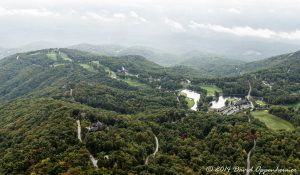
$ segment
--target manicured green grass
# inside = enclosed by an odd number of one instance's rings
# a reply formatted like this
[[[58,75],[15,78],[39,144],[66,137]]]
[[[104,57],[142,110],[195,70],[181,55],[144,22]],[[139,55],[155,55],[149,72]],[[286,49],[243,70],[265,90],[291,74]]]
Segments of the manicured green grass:
[[[185,93],[183,92],[179,92],[179,94],[185,96],[185,101],[187,102],[188,108],[192,108],[193,107],[195,103],[193,99],[187,97]]]
[[[218,87],[214,85],[201,85],[200,87],[206,90],[207,92],[207,96],[214,96],[215,95],[215,91],[219,92],[220,94],[222,91],[223,90]]]
[[[69,61],[71,62],[74,61],[70,58],[69,58],[67,54],[61,52],[60,54],[61,58],[65,61]]]
[[[79,64],[81,67],[91,72],[96,72],[91,65],[87,64]]]
[[[266,104],[264,101],[260,100],[256,100],[255,102],[260,106],[265,106]]]
[[[239,101],[237,98],[229,97],[227,100],[230,102],[235,103]]]
[[[51,52],[47,54],[47,57],[52,60],[57,61],[57,56],[56,52],[52,51]]]
[[[95,66],[100,67],[104,69],[106,73],[107,72],[111,78],[116,79],[117,77],[116,73],[114,71],[110,70],[111,69],[99,63],[101,62],[98,61],[92,61],[92,64],[97,65]]]
[[[194,100],[187,97],[185,99],[187,103],[188,107],[188,108],[192,108],[193,107],[195,103]]]
[[[253,117],[257,119],[266,124],[267,127],[273,130],[284,130],[291,131],[295,129],[293,125],[289,122],[271,114],[269,114],[267,110],[263,110],[265,111],[255,111],[251,113]]]

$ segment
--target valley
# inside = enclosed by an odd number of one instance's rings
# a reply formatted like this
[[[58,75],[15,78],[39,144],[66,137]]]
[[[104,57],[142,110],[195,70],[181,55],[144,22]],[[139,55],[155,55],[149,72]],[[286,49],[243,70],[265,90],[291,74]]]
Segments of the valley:
[[[0,175],[300,175],[300,0],[247,0],[243,1],[231,0],[226,1],[212,0],[69,0],[0,0]]]
[[[248,169],[252,166],[272,167],[274,164],[284,168],[299,168],[299,128],[300,124],[298,104],[300,100],[298,52],[288,56],[288,64],[283,64],[279,61],[272,67],[268,67],[235,76],[204,77],[201,73],[190,68],[182,66],[165,67],[150,61],[143,57],[135,55],[115,56],[106,56],[74,49],[56,48],[15,54],[4,58],[0,62],[0,157],[0,174],[147,174],[206,174],[206,167],[224,164],[242,167]],[[282,55],[270,60],[286,60],[286,56]]]

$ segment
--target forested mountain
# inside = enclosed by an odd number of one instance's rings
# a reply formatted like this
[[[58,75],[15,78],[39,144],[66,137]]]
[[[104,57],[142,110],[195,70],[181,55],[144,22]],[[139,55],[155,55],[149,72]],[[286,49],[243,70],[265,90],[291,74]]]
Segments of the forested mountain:
[[[299,65],[300,59],[299,54],[300,54],[299,50],[298,52],[295,52],[287,54],[276,56],[262,60],[249,63],[247,63],[238,67],[237,72],[242,73],[240,74],[246,73],[253,72],[264,69],[269,69],[278,68],[280,67],[288,69],[290,66],[295,65]]]
[[[38,42],[33,42],[28,44],[16,47],[10,48],[1,48],[0,46],[0,59],[1,59],[7,56],[18,53],[32,51],[47,48],[53,48],[61,46],[58,44],[53,43],[45,41],[36,41]]]
[[[178,91],[184,88],[188,88],[201,93],[201,98],[206,99],[207,91],[201,88],[201,84],[214,84],[222,89],[224,95],[236,93],[247,94],[250,83],[252,87],[252,95],[260,95],[266,98],[272,95],[299,89],[299,69],[295,61],[291,62],[289,71],[280,66],[276,68],[229,78],[202,78],[202,74],[184,66],[164,67],[152,62],[141,56],[134,55],[120,56],[106,56],[70,49],[46,49],[12,55],[1,60],[0,67],[0,174],[100,174],[164,174],[168,175],[183,174],[207,174],[207,167],[224,165],[234,167],[246,168],[247,154],[253,148],[253,138],[256,144],[255,153],[251,158],[251,165],[258,167],[269,168],[279,167],[289,169],[297,169],[300,164],[299,156],[300,130],[299,114],[289,109],[282,113],[282,109],[274,108],[270,111],[275,115],[288,114],[289,119],[296,128],[290,131],[283,130],[275,131],[269,128],[246,111],[230,116],[225,116],[213,111],[190,111],[185,96],[179,95]],[[269,98],[270,104],[276,104],[276,99]],[[272,84],[272,90],[266,85],[262,81]]]
[[[274,57],[260,61],[249,63],[242,65],[238,66],[238,69],[232,70],[232,77],[211,79],[206,80],[202,79],[198,80],[201,82],[212,83],[216,84],[223,89],[223,93],[226,95],[232,95],[236,94],[246,96],[248,92],[249,88],[249,81],[252,86],[252,93],[254,96],[263,97],[267,101],[272,104],[292,104],[298,102],[300,99],[300,76],[300,52],[296,52],[294,53],[286,54]]]
[[[102,45],[82,44],[77,44],[79,45],[74,45],[70,47],[72,49],[76,49],[100,54],[101,55],[117,56],[132,55],[139,55],[144,57],[151,61],[164,66],[173,66],[179,63],[183,59],[175,54],[172,54],[161,51],[157,49],[150,48],[141,46],[133,46],[129,47],[114,45]]]
[[[81,86],[82,83],[88,83],[84,88],[96,88],[97,83],[103,87],[108,86],[113,89],[116,88],[116,92],[111,93],[117,93],[118,89],[124,89],[134,91],[139,88],[136,86],[131,86],[128,84],[133,84],[142,85],[146,95],[157,93],[151,89],[154,88],[169,89],[182,87],[180,83],[181,81],[189,72],[184,69],[178,68],[164,68],[154,63],[148,61],[144,58],[139,56],[132,56],[114,57],[100,56],[80,51],[65,49],[49,49],[13,55],[1,60],[0,72],[0,83],[1,81],[0,92],[2,101],[8,101],[13,100],[19,97],[30,96],[39,96],[50,95],[63,97],[66,92]]]
[[[215,76],[213,77],[219,76],[223,76],[230,75],[232,71],[233,70],[239,66],[237,65],[241,65],[245,63],[245,61],[240,60],[236,59],[232,59],[221,56],[210,54],[205,54],[198,51],[192,51],[181,55],[184,59],[183,61],[179,63],[179,64],[187,66],[195,69],[199,71],[203,74],[207,76]]]

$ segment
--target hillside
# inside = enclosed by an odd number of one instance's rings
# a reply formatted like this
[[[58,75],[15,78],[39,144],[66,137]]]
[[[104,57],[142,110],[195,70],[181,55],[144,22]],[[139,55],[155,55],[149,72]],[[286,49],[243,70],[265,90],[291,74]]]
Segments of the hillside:
[[[294,53],[286,54],[273,57],[260,61],[249,63],[242,65],[238,66],[237,71],[232,73],[231,77],[221,77],[216,79],[206,80],[198,80],[201,82],[207,82],[217,84],[223,90],[224,95],[230,95],[237,94],[242,96],[246,96],[248,92],[249,88],[249,81],[252,86],[252,95],[258,97],[263,97],[265,101],[271,104],[280,104],[282,105],[298,103],[300,100],[300,76],[299,78],[300,70],[300,52],[296,52]]]
[[[243,112],[230,116],[224,116],[215,112],[189,110],[185,96],[179,95],[179,90],[186,88],[192,89],[201,94],[201,98],[206,98],[206,91],[200,88],[199,82],[208,81],[217,85],[222,88],[224,94],[235,90],[248,90],[248,79],[253,85],[253,96],[258,88],[256,83],[261,80],[257,73],[256,80],[252,74],[235,78],[225,79],[201,78],[197,72],[183,66],[163,67],[140,56],[133,55],[121,56],[106,56],[70,49],[46,49],[12,55],[0,60],[0,157],[0,174],[125,174],[207,174],[206,167],[224,164],[244,168],[247,160],[247,154],[253,146],[253,137],[257,142],[257,147],[251,159],[253,165],[271,168],[276,165],[282,168],[296,169],[300,165],[299,154],[299,123],[294,112],[291,121],[296,128],[290,131],[281,130],[275,131],[270,129],[263,123],[248,114]],[[270,110],[274,115],[278,115],[278,109]],[[270,72],[260,76],[272,75]],[[250,116],[252,123],[248,122]]]
[[[183,87],[180,83],[184,76],[185,70],[178,69],[176,74],[172,68],[165,69],[157,64],[148,61],[144,58],[139,56],[132,56],[114,57],[100,56],[80,51],[65,49],[48,49],[34,52],[29,52],[11,56],[1,60],[0,69],[0,95],[1,93],[0,101],[11,101],[22,97],[40,97],[49,96],[58,99],[71,99],[70,94],[71,89],[76,95],[75,100],[85,103],[95,107],[100,107],[125,113],[130,113],[142,110],[146,110],[146,106],[156,108],[165,106],[177,106],[176,97],[173,93],[169,93],[157,91],[156,88],[160,87],[161,91]],[[138,106],[133,105],[139,102],[145,104]],[[160,98],[163,94],[164,99]],[[139,89],[139,93],[135,92]]]
[[[223,76],[230,75],[232,71],[233,70],[240,65],[244,64],[245,62],[240,60],[227,58],[223,56],[221,56],[210,54],[205,54],[198,51],[192,51],[182,55],[185,59],[181,62],[179,64],[187,66],[195,69],[207,76]]]
[[[201,52],[197,50],[190,51],[182,54],[173,54],[161,51],[157,49],[139,46],[135,46],[129,47],[114,45],[103,45],[81,44],[70,46],[71,49],[76,49],[102,55],[115,56],[138,55],[145,57],[148,61],[154,62],[160,65],[169,67],[176,66],[183,66],[188,69],[192,69],[196,70],[203,76],[208,76],[212,77],[221,76],[231,75],[231,71],[240,65],[246,62],[241,60],[236,59],[226,58],[227,57],[212,54]]]
[[[16,47],[10,48],[1,48],[0,46],[0,59],[1,59],[7,56],[18,53],[26,52],[31,51],[38,50],[46,48],[52,48],[59,47],[59,44],[57,44],[45,41],[37,41],[39,42],[34,42],[24,45]]]
[[[300,51],[297,52],[276,56],[262,60],[244,64],[245,65],[241,65],[237,70],[240,74],[246,73],[258,71],[264,69],[279,68],[279,67],[288,69],[289,67],[294,65],[298,65],[300,61],[300,56],[299,58]]]
[[[157,49],[150,48],[141,46],[134,46],[130,47],[114,45],[102,45],[82,44],[77,44],[79,45],[74,45],[69,47],[69,48],[74,49],[96,53],[101,55],[112,56],[136,55],[139,55],[144,57],[151,61],[164,66],[173,66],[180,62],[180,57],[177,56],[177,55],[164,52]]]

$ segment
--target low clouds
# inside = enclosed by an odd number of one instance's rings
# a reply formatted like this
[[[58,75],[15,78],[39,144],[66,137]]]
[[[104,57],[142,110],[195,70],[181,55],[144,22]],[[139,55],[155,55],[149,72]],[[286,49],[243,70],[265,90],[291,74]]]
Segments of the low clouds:
[[[124,14],[120,13],[117,13],[113,14],[113,16],[114,18],[125,19],[126,17]]]
[[[166,24],[171,27],[172,30],[176,32],[181,32],[185,31],[185,29],[182,24],[174,20],[167,18],[164,19],[165,24]]]
[[[128,22],[128,23],[132,22],[136,24],[139,23],[143,23],[148,22],[146,19],[138,15],[135,11],[131,11],[127,14],[123,13],[112,13],[105,10],[102,10],[102,12],[85,12],[85,14],[80,16],[83,19],[89,19],[96,20],[99,22]]]
[[[276,38],[295,40],[300,39],[300,30],[296,30],[291,32],[276,31],[266,28],[253,28],[248,26],[240,27],[242,26],[228,27],[212,24],[203,24],[192,21],[189,25],[190,28],[195,29],[204,29],[213,31],[219,33],[225,33],[243,37],[255,37],[267,39]]]
[[[101,42],[107,38],[107,42],[123,42],[128,45],[135,44],[148,44],[154,40],[158,43],[166,43],[172,45],[182,45],[185,47],[190,47],[189,43],[194,39],[197,43],[200,39],[213,41],[217,40],[226,39],[231,40],[231,36],[234,40],[251,41],[265,40],[268,42],[282,42],[299,44],[300,40],[300,20],[299,16],[300,0],[266,0],[262,1],[258,0],[228,0],[224,1],[216,0],[128,0],[83,0],[10,0],[0,0],[0,21],[1,27],[0,34],[0,38],[4,46],[8,43],[17,44],[24,41],[31,42],[35,40],[56,40],[86,42],[91,41],[95,43]]]
[[[86,12],[85,15],[81,16],[82,19],[91,19],[96,20],[100,22],[111,22],[116,20],[115,18],[107,16],[106,15],[100,14],[93,12]]]
[[[54,16],[60,16],[60,14],[56,12],[51,11],[44,8],[38,9],[8,9],[1,7],[0,8],[0,16],[35,16],[39,17]]]
[[[233,8],[229,8],[227,11],[234,14],[241,14],[242,13],[239,9]]]
[[[144,18],[140,16],[134,11],[130,11],[130,16],[142,22],[146,22],[148,21]]]

